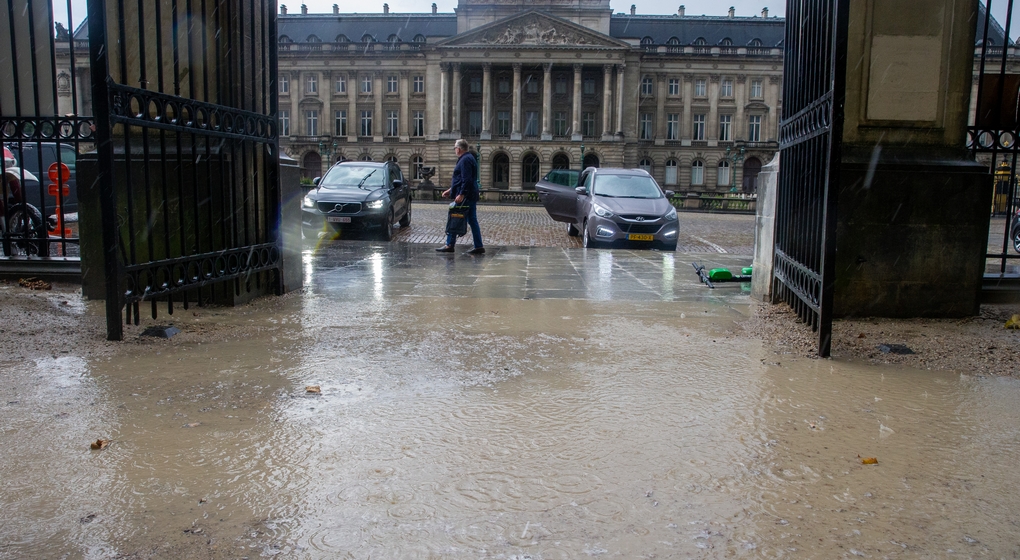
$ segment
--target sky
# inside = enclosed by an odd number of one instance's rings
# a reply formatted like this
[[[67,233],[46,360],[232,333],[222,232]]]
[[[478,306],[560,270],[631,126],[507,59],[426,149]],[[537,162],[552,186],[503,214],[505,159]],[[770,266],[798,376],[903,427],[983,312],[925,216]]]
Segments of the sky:
[[[680,4],[685,5],[687,15],[726,16],[730,6],[734,7],[737,16],[758,16],[764,7],[768,7],[770,16],[785,16],[786,0],[611,0],[611,6],[614,12],[628,13],[632,4],[636,5],[637,14],[652,15],[675,14]],[[339,4],[341,12],[382,13],[382,5],[388,2],[391,12],[403,13],[410,12],[429,12],[432,1],[436,2],[439,12],[452,13],[458,0],[375,0],[371,3],[357,3],[341,0],[277,0],[287,7],[290,14],[299,13],[302,4],[307,5],[310,13],[332,13],[332,4]],[[1008,0],[992,0],[992,12],[1001,25],[1005,25],[1005,15]],[[85,17],[86,0],[70,0],[76,26]],[[1020,0],[1014,0],[1013,25],[1010,34],[1015,41],[1020,34]],[[53,0],[58,21],[66,22],[66,0]]]

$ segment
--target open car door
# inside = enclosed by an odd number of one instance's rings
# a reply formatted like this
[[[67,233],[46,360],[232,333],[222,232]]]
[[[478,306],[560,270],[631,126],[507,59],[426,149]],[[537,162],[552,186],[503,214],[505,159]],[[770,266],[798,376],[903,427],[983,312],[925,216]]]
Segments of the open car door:
[[[577,195],[575,188],[579,172],[573,170],[560,169],[551,171],[536,184],[535,188],[540,200],[552,219],[559,222],[576,223],[577,219]]]

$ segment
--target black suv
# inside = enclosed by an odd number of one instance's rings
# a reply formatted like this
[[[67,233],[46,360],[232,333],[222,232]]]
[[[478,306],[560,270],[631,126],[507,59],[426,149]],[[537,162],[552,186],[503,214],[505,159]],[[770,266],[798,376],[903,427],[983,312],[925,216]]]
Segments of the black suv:
[[[338,232],[346,228],[379,229],[382,239],[389,241],[393,234],[393,224],[399,221],[401,227],[409,226],[411,217],[411,193],[397,164],[390,162],[347,161],[333,165],[324,176],[313,180],[314,187],[302,200],[302,228],[306,238],[318,238],[318,232]]]
[[[52,215],[58,198],[48,194],[47,187],[49,183],[48,170],[52,163],[59,161],[70,169],[70,178],[65,185],[69,191],[63,199],[62,214],[77,213],[76,168],[77,153],[73,144],[60,144],[53,142],[41,142],[27,141],[7,143],[5,147],[9,149],[20,167],[36,176],[42,184],[27,180],[25,187],[25,195],[29,203],[43,210],[41,195],[45,195],[45,214]]]

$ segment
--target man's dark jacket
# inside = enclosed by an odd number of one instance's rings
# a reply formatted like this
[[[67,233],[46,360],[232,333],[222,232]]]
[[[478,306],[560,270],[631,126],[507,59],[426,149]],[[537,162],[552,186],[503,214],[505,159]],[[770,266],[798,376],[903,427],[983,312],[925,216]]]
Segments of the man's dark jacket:
[[[479,196],[477,180],[477,164],[474,155],[470,152],[465,152],[459,159],[452,174],[451,191],[450,199],[454,199],[462,193],[467,201],[477,201]]]

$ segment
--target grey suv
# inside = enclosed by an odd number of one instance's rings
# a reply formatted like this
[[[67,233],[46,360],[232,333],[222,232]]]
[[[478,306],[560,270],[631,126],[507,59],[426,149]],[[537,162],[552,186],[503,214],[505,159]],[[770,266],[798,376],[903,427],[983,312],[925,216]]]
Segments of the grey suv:
[[[337,232],[347,228],[362,229],[377,229],[385,241],[392,239],[394,223],[399,223],[401,227],[409,226],[411,217],[411,193],[397,164],[390,162],[379,163],[360,161],[348,161],[333,165],[324,176],[313,180],[315,187],[302,200],[302,226],[306,238],[317,238],[320,231]]]

